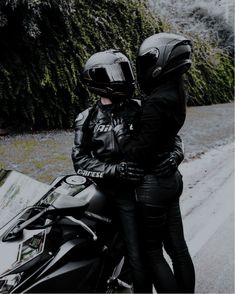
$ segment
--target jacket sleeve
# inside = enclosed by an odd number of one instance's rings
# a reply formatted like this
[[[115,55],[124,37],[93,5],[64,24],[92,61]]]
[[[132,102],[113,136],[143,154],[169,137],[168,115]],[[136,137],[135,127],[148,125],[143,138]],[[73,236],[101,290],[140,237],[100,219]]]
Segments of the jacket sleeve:
[[[120,131],[117,137],[122,152],[128,160],[138,162],[142,165],[148,168],[155,164],[153,159],[156,155],[156,150],[159,150],[159,147],[165,139],[166,134],[165,125],[168,119],[167,113],[168,109],[164,103],[159,102],[149,99],[149,101],[144,105],[137,133],[133,135]],[[184,154],[183,145],[181,138],[177,135],[173,135],[171,139],[167,142],[166,150],[162,150],[161,152],[169,152],[173,153],[176,159],[178,166],[184,158]],[[166,148],[162,145],[161,149]]]
[[[92,156],[92,135],[91,130],[87,127],[85,127],[85,123],[88,118],[89,120],[89,109],[88,109],[78,115],[77,119],[75,121],[75,132],[74,145],[72,149],[72,159],[75,171],[79,175],[94,178],[115,177],[118,175],[117,168],[117,164],[111,164],[100,161]]]
[[[138,134],[130,135],[124,133],[116,136],[121,149],[126,158],[131,161],[138,162],[144,165],[148,165],[152,160],[152,157],[156,152],[160,139],[164,133],[164,125],[163,120],[165,120],[163,110],[154,102],[148,101],[143,108],[143,110],[139,124]]]
[[[177,135],[174,140],[174,148],[172,152],[174,155],[176,159],[176,160],[178,167],[183,160],[184,158],[184,144],[180,136],[178,135]]]

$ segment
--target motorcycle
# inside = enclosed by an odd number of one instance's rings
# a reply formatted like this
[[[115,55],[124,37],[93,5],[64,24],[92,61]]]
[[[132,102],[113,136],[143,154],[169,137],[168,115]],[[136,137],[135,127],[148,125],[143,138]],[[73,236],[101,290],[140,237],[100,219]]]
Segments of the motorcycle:
[[[131,287],[120,280],[120,276],[123,269],[124,257],[124,247],[115,224],[111,221],[107,204],[107,199],[94,182],[84,177],[75,174],[58,177],[49,185],[37,181],[21,173],[14,171],[0,170],[0,205],[1,209],[0,224],[0,293],[71,293],[92,292],[113,293],[121,286]],[[19,211],[19,205],[15,204],[27,199],[27,206]],[[11,208],[9,202],[13,203]],[[12,214],[17,214],[12,218]]]

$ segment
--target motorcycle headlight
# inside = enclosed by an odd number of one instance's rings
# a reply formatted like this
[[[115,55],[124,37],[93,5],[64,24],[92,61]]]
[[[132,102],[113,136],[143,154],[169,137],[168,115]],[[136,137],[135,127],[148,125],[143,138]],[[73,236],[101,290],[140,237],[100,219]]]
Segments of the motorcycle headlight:
[[[0,293],[5,294],[9,293],[14,287],[18,285],[21,279],[21,275],[23,274],[18,273],[20,274],[15,274],[9,275],[0,280]]]

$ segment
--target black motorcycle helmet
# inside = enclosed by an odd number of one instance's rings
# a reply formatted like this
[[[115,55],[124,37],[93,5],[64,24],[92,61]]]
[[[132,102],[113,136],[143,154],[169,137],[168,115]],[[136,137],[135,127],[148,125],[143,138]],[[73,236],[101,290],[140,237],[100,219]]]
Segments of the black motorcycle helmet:
[[[139,49],[136,63],[137,69],[137,77],[141,90],[147,94],[152,93],[150,92],[160,84],[171,78],[180,77],[184,73],[188,71],[192,63],[191,58],[191,41],[183,36],[175,34],[169,33],[158,33],[144,40]]]
[[[135,89],[135,80],[133,72],[131,67],[130,62],[127,57],[118,50],[112,49],[96,53],[89,58],[86,63],[83,70],[82,74],[82,78],[84,82],[88,87],[90,91],[102,97],[109,98],[113,101],[121,101],[132,97]]]

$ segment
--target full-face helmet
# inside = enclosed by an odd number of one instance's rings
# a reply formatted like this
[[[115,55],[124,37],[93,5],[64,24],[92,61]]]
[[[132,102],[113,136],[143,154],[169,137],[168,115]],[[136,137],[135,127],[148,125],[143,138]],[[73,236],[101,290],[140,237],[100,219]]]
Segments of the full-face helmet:
[[[172,77],[178,77],[189,70],[192,62],[191,59],[191,41],[183,36],[177,34],[167,33],[159,33],[151,36],[144,40],[139,49],[137,58],[136,62],[137,70],[137,78],[141,89],[146,93],[150,92],[160,83]]]
[[[82,75],[83,80],[88,87],[90,91],[102,97],[109,98],[114,101],[120,101],[132,97],[135,89],[135,80],[134,76],[129,59],[122,53],[117,50],[112,49],[96,53],[89,58],[86,63],[83,70]]]

